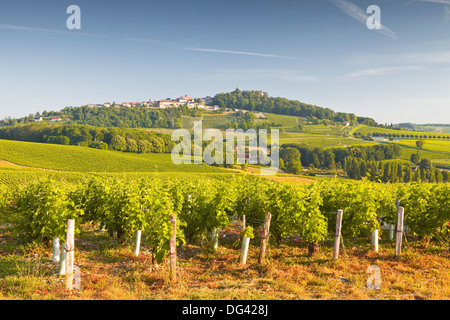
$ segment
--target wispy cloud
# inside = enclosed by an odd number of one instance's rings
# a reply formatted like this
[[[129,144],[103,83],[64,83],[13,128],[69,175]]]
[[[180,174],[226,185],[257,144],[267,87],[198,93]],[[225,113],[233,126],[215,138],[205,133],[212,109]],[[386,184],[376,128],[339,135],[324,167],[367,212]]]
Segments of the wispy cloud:
[[[40,28],[21,26],[6,24],[0,24],[0,29],[12,30],[30,32],[49,33],[66,34],[84,36],[97,37],[108,38],[108,36],[104,35],[91,33],[87,33],[76,31],[68,31],[52,29]]]
[[[348,1],[344,0],[329,0],[342,11],[349,16],[367,26],[367,21],[368,17],[365,11],[356,5]],[[398,38],[395,32],[383,25],[381,25],[381,29],[374,29],[377,31],[395,40]]]
[[[406,66],[384,67],[374,68],[362,69],[349,73],[343,76],[337,77],[340,79],[350,79],[354,78],[367,77],[382,76],[394,74],[404,72],[418,71],[424,69],[420,67],[413,65],[404,65]]]
[[[240,81],[247,80],[264,80],[281,81],[297,83],[307,83],[318,82],[320,81],[317,77],[308,75],[303,73],[299,71],[279,69],[220,69],[212,72],[208,77],[209,79],[214,80]]]
[[[369,63],[379,65],[397,66],[400,65],[428,66],[429,67],[436,66],[440,68],[447,67],[450,63],[450,50],[438,50],[434,51],[425,51],[414,53],[404,52],[385,54],[365,54],[355,55],[350,58],[353,65],[361,65]]]
[[[427,2],[437,3],[441,4],[450,5],[450,0],[418,0],[416,1]]]
[[[450,20],[450,0],[417,0],[415,1],[423,2],[439,4],[442,4],[444,9],[444,21],[446,22]]]
[[[422,98],[420,99],[405,99],[404,102],[414,103],[429,104],[431,103],[436,104],[450,104],[450,98]]]
[[[14,25],[6,24],[0,24],[0,29],[9,30],[28,32],[49,33],[69,35],[74,35],[95,37],[108,38],[113,38],[107,35],[79,32],[51,29],[31,27]],[[274,58],[293,59],[293,57],[281,55],[262,53],[239,51],[226,50],[203,48],[182,48],[182,50],[196,51],[201,52],[223,53],[228,54],[243,55],[256,56],[270,58]],[[151,43],[159,43],[163,45],[168,45],[172,47],[175,47],[173,43],[162,43],[158,40],[152,39],[137,38],[131,37],[121,38],[123,40]]]
[[[141,42],[154,43],[158,43],[161,41],[153,39],[136,38],[129,37],[125,39],[127,40]]]
[[[293,57],[280,55],[270,54],[261,53],[249,52],[238,51],[224,50],[217,49],[199,48],[184,48],[184,50],[195,51],[205,52],[222,53],[230,54],[245,55],[255,56],[271,58],[276,58],[293,59]]]

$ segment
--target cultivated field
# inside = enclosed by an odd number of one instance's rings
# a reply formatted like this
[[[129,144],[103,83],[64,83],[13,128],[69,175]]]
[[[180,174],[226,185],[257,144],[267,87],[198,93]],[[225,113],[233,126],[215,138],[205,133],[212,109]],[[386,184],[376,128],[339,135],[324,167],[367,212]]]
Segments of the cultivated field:
[[[419,184],[395,185],[322,178],[307,179],[300,176],[285,174],[269,177],[261,182],[250,165],[247,175],[241,171],[203,165],[173,165],[169,154],[133,154],[79,147],[0,140],[0,299],[109,299],[239,299],[341,299],[345,300],[364,299],[450,299],[450,274],[448,234],[448,189],[445,185]],[[56,214],[65,217],[78,209],[85,213],[76,219],[79,231],[75,238],[75,264],[81,269],[81,289],[65,290],[64,276],[58,276],[58,263],[52,263],[51,239],[27,242],[23,239],[23,219],[33,213],[44,220]],[[280,134],[280,143],[303,143],[314,147],[337,148],[378,143],[343,136],[346,127],[302,124],[302,133],[293,117],[268,115],[268,121],[278,122],[285,132]],[[395,256],[396,240],[389,240],[387,229],[380,229],[378,253],[371,246],[371,229],[380,223],[376,216],[382,216],[392,223],[396,219],[395,202],[397,196],[406,210],[405,222],[411,231],[404,237],[401,256]],[[155,250],[168,251],[168,215],[177,212],[181,229],[190,240],[178,242],[176,281],[172,281],[169,255],[155,264]],[[450,158],[447,141],[427,139],[421,154],[444,163]],[[264,265],[258,262],[264,214],[272,211],[271,235]],[[254,237],[250,242],[247,264],[240,264],[243,213],[247,216],[247,225],[254,227]],[[337,208],[344,209],[342,240],[339,259],[332,260]],[[134,255],[134,232],[138,225],[151,221],[154,227],[145,229],[139,256]],[[368,266],[380,267],[381,289],[367,288]],[[401,146],[401,157],[406,160],[417,151],[414,139],[403,139],[397,143]],[[215,127],[233,116],[215,115],[206,120],[206,125]],[[213,228],[220,228],[218,249],[212,251],[210,234]],[[120,239],[116,231],[125,226],[129,236]],[[310,244],[318,242],[320,250],[309,256]],[[44,183],[35,186],[40,192],[25,192],[30,184],[40,182]],[[48,232],[52,228],[36,226],[37,234]],[[141,178],[149,179],[144,189],[137,184]],[[196,118],[185,118],[182,123],[188,127]],[[103,181],[101,185],[89,184],[93,177]],[[107,232],[100,231],[101,220],[107,224]],[[65,218],[58,222],[58,229],[64,228]],[[42,207],[33,207],[35,201],[42,201]]]
[[[0,140],[0,159],[20,166],[61,171],[86,172],[200,172],[224,172],[221,168],[204,165],[187,165],[183,164],[177,165],[173,164],[170,154],[134,154],[115,151],[108,151],[76,146],[67,146],[48,144],[43,144],[4,140]]]

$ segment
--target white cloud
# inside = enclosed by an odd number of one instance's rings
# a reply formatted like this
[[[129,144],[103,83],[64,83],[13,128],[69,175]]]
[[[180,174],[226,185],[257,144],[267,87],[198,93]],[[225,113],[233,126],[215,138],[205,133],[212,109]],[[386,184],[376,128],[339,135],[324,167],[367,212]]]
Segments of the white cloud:
[[[450,5],[450,0],[419,0],[417,1],[426,2],[437,3],[441,4]]]
[[[283,81],[297,83],[305,83],[318,82],[319,80],[317,77],[303,74],[300,72],[290,70],[276,69],[223,69],[221,70],[217,70],[208,77],[212,80],[226,80],[230,81],[239,80],[252,80],[256,79],[260,80],[264,80]]]
[[[449,21],[450,19],[450,7],[446,6],[444,8],[444,18],[445,22]]]
[[[432,3],[440,4],[444,5],[444,21],[446,22],[450,20],[450,0],[416,0],[418,1]]]
[[[384,67],[374,68],[360,69],[337,78],[342,79],[348,79],[364,77],[382,76],[405,72],[415,71],[422,70],[422,68],[414,65],[404,65],[406,66]]]
[[[224,50],[215,49],[201,48],[186,48],[183,50],[195,51],[206,52],[221,53],[232,54],[245,55],[256,56],[272,58],[278,58],[291,59],[294,57],[280,55],[270,54],[259,53],[249,52],[238,51]]]
[[[99,34],[87,33],[71,31],[67,31],[52,29],[29,27],[13,25],[5,24],[0,24],[0,29],[12,30],[30,32],[52,33],[65,34],[75,35],[88,36],[97,37],[108,38],[108,36]]]
[[[446,69],[450,63],[450,50],[437,50],[435,51],[425,51],[412,53],[408,52],[403,52],[384,54],[377,54],[365,53],[355,54],[350,57],[348,61],[349,65],[358,66],[363,66],[369,64],[395,67],[402,66],[415,66],[425,68],[438,68],[443,71],[446,71]]]
[[[129,37],[125,39],[127,40],[140,42],[155,43],[159,43],[159,41],[154,39],[149,39],[139,38],[135,38]]]
[[[404,102],[414,103],[431,104],[450,104],[450,98],[422,98],[420,99],[405,99]]]
[[[330,0],[333,4],[346,14],[356,20],[367,26],[367,19],[369,18],[366,13],[366,12],[356,5],[348,1],[344,0]],[[395,32],[383,25],[381,25],[381,29],[374,29],[377,31],[395,40],[398,38]]]

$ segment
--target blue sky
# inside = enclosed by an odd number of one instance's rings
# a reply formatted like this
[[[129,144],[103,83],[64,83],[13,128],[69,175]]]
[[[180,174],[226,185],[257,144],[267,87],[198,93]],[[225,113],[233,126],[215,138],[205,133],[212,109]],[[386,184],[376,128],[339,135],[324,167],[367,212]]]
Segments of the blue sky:
[[[0,2],[0,117],[19,117],[45,110],[59,110],[66,106],[79,106],[90,103],[137,101],[187,95],[198,97],[233,91],[237,87],[246,90],[262,90],[275,97],[279,96],[372,118],[381,123],[413,122],[420,123],[450,123],[450,0],[273,0],[123,1],[75,0],[31,1],[18,0]],[[381,8],[381,30],[369,30],[366,25],[366,9],[372,4]],[[81,30],[67,30],[67,7],[74,4],[81,8]]]

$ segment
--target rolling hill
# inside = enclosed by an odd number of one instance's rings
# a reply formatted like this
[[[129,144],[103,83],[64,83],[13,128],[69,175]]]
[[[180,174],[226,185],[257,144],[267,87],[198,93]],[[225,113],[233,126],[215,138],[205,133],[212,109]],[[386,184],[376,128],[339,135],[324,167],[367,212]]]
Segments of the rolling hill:
[[[133,154],[115,151],[101,150],[83,147],[24,142],[4,140],[0,140],[0,159],[4,160],[17,165],[30,168],[36,168],[50,170],[76,172],[108,172],[112,173],[123,172],[180,172],[203,173],[220,173],[225,171],[221,168],[204,165],[189,165],[185,164],[177,165],[173,164],[170,154]]]

